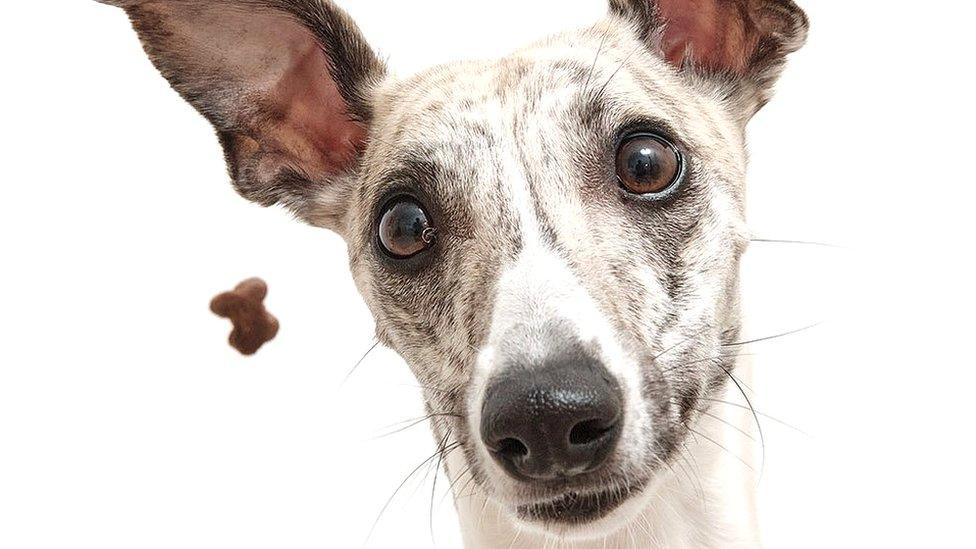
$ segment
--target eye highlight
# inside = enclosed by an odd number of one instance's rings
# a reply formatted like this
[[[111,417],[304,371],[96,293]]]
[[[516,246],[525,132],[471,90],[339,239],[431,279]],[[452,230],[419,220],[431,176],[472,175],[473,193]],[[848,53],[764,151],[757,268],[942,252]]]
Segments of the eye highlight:
[[[400,197],[389,201],[381,215],[377,230],[379,242],[384,252],[396,259],[405,259],[415,256],[432,246],[436,234],[425,211],[417,201],[409,197]]]
[[[620,143],[616,156],[616,173],[622,187],[630,193],[641,195],[660,195],[669,190],[681,180],[683,173],[683,157],[675,145],[659,135],[647,133],[630,135]]]

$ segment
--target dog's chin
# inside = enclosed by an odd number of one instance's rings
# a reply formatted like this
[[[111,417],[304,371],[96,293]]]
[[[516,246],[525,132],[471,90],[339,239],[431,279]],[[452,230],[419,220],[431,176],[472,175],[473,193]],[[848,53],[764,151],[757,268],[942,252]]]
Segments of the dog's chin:
[[[552,499],[509,507],[515,517],[524,528],[568,539],[581,539],[601,538],[618,530],[633,521],[645,505],[645,482],[637,482],[614,490],[570,491]]]

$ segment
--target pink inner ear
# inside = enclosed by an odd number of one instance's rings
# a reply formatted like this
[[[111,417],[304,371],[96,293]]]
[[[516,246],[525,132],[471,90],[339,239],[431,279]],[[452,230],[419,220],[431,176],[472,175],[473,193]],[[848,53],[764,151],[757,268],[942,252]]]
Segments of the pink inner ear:
[[[145,34],[159,33],[161,37],[152,39],[183,91],[197,97],[198,108],[217,115],[221,130],[233,132],[237,137],[234,153],[238,162],[245,164],[250,157],[258,158],[261,172],[270,178],[284,166],[317,179],[341,173],[351,165],[364,142],[366,133],[362,125],[351,120],[348,106],[331,75],[327,56],[309,30],[293,18],[281,12],[237,10],[226,2],[215,1],[208,3],[150,2],[140,6],[136,20],[146,22]]]
[[[348,106],[331,76],[327,59],[320,47],[309,35],[291,42],[290,65],[270,95],[273,109],[278,117],[274,122],[277,144],[307,172],[318,172],[309,175],[334,175],[348,169],[365,142],[366,130],[362,124],[352,120]]]
[[[742,75],[746,72],[751,57],[758,43],[758,32],[749,14],[750,0],[658,0],[658,7],[666,25],[662,43],[662,48],[666,57],[672,63],[680,67],[691,56],[691,61],[708,69],[731,71]]]

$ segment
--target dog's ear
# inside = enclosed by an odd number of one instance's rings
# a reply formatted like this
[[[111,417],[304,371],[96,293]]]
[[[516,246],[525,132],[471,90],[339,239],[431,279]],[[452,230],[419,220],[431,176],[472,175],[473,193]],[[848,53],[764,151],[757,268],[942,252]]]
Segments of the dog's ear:
[[[309,223],[341,231],[343,210],[366,138],[370,117],[370,90],[385,74],[384,65],[369,47],[350,18],[327,0],[102,0],[126,10],[150,59],[175,89],[214,125],[224,150],[233,182],[240,195],[263,205],[281,204]]]
[[[721,80],[731,84],[748,118],[767,102],[784,65],[786,56],[800,48],[805,42],[809,24],[804,12],[790,0],[610,0],[612,13],[628,20],[646,42],[667,60],[681,70]]]

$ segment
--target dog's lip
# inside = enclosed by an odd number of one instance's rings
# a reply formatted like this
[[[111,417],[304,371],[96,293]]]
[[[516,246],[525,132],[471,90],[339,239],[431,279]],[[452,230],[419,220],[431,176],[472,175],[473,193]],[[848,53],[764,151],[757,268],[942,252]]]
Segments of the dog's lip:
[[[568,524],[581,524],[595,521],[605,517],[617,509],[632,496],[640,490],[641,483],[635,483],[621,489],[598,491],[569,491],[556,498],[537,503],[518,505],[516,511],[519,518],[529,522],[559,523]]]

